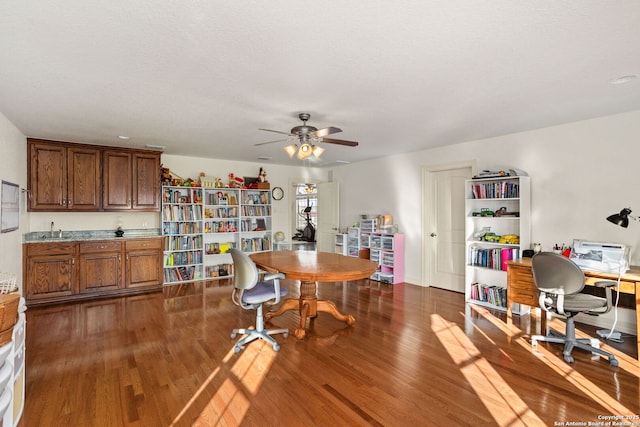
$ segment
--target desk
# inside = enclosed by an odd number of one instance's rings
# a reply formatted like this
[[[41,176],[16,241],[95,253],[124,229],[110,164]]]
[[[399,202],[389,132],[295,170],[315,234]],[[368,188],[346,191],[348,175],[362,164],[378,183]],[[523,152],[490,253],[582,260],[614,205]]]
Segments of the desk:
[[[346,322],[349,326],[356,322],[352,315],[345,315],[340,312],[332,301],[317,299],[317,282],[335,282],[356,280],[370,277],[377,270],[377,264],[368,260],[331,253],[311,251],[277,251],[257,253],[249,256],[257,266],[271,273],[279,272],[284,273],[287,278],[300,281],[300,299],[287,298],[276,311],[265,313],[266,320],[290,310],[298,310],[300,317],[300,328],[295,330],[295,334],[298,339],[303,339],[305,335],[306,320],[317,316],[318,311],[331,313],[336,319]]]
[[[525,258],[520,260],[515,260],[507,262],[508,267],[507,272],[507,314],[508,322],[511,322],[512,316],[512,303],[518,303],[528,305],[532,307],[539,307],[538,300],[538,291],[533,278],[531,267],[531,258]],[[639,313],[640,299],[640,266],[631,266],[630,270],[623,274],[619,288],[612,288],[622,293],[635,295],[636,327],[636,332],[638,348],[640,349],[640,317]],[[586,284],[587,285],[593,286],[595,282],[602,280],[608,280],[617,281],[619,275],[608,273],[584,271]],[[546,312],[541,310],[541,324],[542,334],[546,333]]]

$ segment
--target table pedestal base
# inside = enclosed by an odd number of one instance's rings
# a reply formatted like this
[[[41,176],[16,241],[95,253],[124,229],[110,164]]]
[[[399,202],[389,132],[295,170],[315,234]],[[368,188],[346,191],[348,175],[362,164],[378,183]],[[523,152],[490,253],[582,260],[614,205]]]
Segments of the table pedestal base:
[[[345,315],[339,312],[336,306],[332,301],[326,300],[318,300],[316,295],[317,287],[316,282],[308,282],[302,281],[300,284],[300,298],[296,299],[290,298],[285,300],[277,310],[265,313],[266,321],[274,317],[282,314],[287,311],[294,310],[298,310],[300,317],[300,327],[295,330],[295,336],[299,339],[304,339],[306,332],[306,324],[307,318],[315,318],[318,312],[327,312],[337,319],[345,322],[349,325],[355,324],[355,318],[351,315]]]

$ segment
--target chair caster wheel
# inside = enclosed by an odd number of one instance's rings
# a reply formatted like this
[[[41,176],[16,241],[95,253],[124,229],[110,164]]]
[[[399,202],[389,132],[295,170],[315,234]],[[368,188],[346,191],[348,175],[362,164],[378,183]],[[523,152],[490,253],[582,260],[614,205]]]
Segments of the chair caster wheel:
[[[273,346],[273,350],[277,352],[280,350],[280,346],[276,344],[274,345]]]
[[[574,363],[574,358],[570,355],[566,355],[565,354],[564,359],[566,362],[571,364]]]
[[[619,361],[617,359],[613,358],[612,357],[609,361],[610,365],[614,367],[618,367],[619,365]]]
[[[286,333],[283,333],[283,336],[285,339],[288,338],[289,333],[288,332],[284,332]]]
[[[234,352],[237,353],[239,353],[240,352],[242,348],[238,346],[235,346],[234,348]]]
[[[232,339],[235,339],[237,335],[237,334],[232,332],[230,335],[231,340]]]

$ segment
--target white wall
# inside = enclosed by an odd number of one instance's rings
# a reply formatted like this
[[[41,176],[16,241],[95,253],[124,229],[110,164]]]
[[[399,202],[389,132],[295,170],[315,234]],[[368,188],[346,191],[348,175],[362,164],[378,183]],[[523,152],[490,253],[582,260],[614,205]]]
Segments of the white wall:
[[[640,264],[640,223],[632,222],[627,230],[605,221],[607,216],[625,207],[635,209],[634,214],[640,215],[640,143],[640,111],[627,113],[487,139],[469,142],[347,165],[334,169],[333,174],[335,180],[341,183],[341,225],[355,221],[361,213],[392,214],[402,233],[406,234],[405,260],[406,282],[421,284],[426,262],[423,252],[421,168],[431,166],[476,160],[479,169],[520,168],[531,176],[532,191],[532,241],[542,242],[543,249],[550,249],[554,243],[571,243],[574,238],[623,243],[632,246],[632,264]],[[624,322],[634,324],[628,317]]]
[[[0,112],[0,145],[2,152],[0,159],[0,179],[17,184],[22,189],[26,188],[27,181],[26,170],[26,137]],[[23,192],[21,193],[20,220],[20,226],[18,230],[0,234],[0,272],[17,273],[19,287],[22,288],[22,235],[26,222],[26,216]]]
[[[284,231],[287,241],[291,239],[292,222],[293,200],[289,191],[291,182],[328,181],[328,171],[324,169],[313,168],[301,166],[297,167],[278,165],[272,165],[267,162],[263,163],[243,162],[172,155],[162,155],[163,165],[179,176],[185,179],[192,178],[196,180],[202,171],[208,176],[218,177],[227,184],[229,172],[241,177],[248,176],[257,177],[261,166],[267,171],[267,178],[272,188],[277,185],[285,190],[285,197],[279,201],[272,201],[272,231]]]

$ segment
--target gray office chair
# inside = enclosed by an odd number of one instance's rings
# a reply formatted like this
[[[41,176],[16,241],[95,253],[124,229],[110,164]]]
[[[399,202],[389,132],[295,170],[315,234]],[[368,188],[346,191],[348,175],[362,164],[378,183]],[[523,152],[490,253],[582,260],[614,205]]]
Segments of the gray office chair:
[[[563,356],[566,363],[573,363],[572,350],[576,347],[607,357],[611,366],[618,366],[618,361],[612,354],[600,349],[598,339],[576,339],[574,316],[580,313],[591,315],[599,315],[609,312],[612,306],[611,288],[618,283],[611,281],[602,281],[596,282],[595,286],[606,288],[606,298],[580,293],[585,285],[585,276],[581,269],[571,260],[561,255],[547,252],[542,252],[535,255],[532,260],[532,270],[535,283],[540,292],[539,299],[539,305],[545,311],[558,314],[566,319],[566,327],[565,336],[557,333],[550,335],[535,335],[531,337],[532,346],[536,346],[538,341],[564,344]]]
[[[246,335],[236,343],[234,350],[237,354],[248,343],[257,339],[262,339],[270,343],[276,352],[280,349],[279,345],[270,335],[282,333],[286,339],[288,335],[288,329],[274,329],[268,330],[264,329],[263,304],[273,305],[279,303],[281,298],[288,294],[287,288],[280,288],[279,279],[285,278],[284,274],[267,274],[261,282],[259,278],[259,273],[255,264],[246,253],[236,249],[230,250],[234,266],[234,287],[232,299],[235,304],[246,310],[256,310],[256,322],[255,329],[235,329],[230,333],[232,340],[237,334]]]

